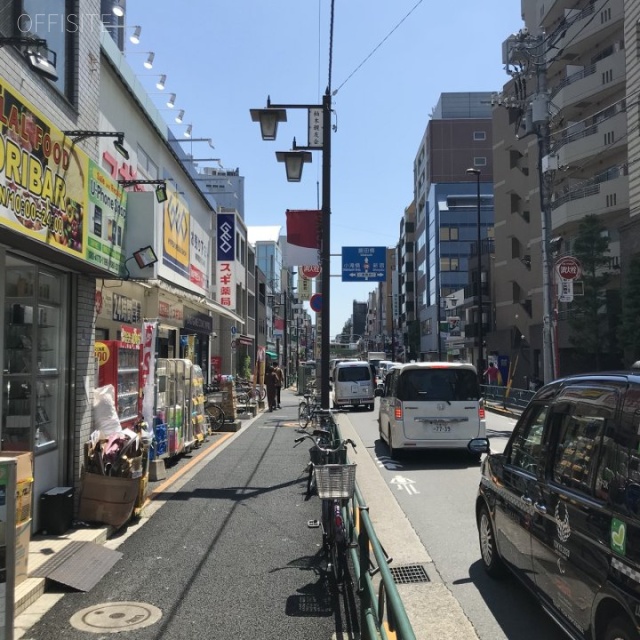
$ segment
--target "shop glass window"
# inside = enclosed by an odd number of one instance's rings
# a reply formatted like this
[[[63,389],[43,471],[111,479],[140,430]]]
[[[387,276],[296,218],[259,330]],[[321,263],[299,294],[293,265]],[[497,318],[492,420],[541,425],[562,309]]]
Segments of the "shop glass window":
[[[47,48],[56,54],[56,71],[58,76],[57,80],[50,82],[70,100],[74,89],[72,80],[74,75],[71,70],[70,65],[73,50],[76,43],[78,34],[83,25],[80,20],[80,14],[74,13],[72,0],[13,0],[13,8],[12,35],[17,36],[30,35],[47,40]],[[84,25],[86,29],[99,28],[98,24]]]
[[[3,450],[40,452],[55,447],[60,437],[64,418],[64,396],[67,348],[64,329],[66,322],[64,310],[66,302],[63,276],[18,258],[7,256],[5,269],[4,354],[2,385],[2,419],[0,435]]]
[[[525,420],[521,423],[511,446],[510,461],[512,465],[534,474],[538,472],[538,461],[540,457],[544,427],[548,411],[548,407],[543,405],[534,405],[528,411]]]

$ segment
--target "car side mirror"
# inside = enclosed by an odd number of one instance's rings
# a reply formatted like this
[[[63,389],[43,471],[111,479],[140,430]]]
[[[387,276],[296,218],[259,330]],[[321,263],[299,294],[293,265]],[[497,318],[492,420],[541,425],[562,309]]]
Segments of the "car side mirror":
[[[482,453],[491,454],[490,446],[490,442],[488,438],[474,438],[467,443],[467,448],[471,454],[484,454]]]

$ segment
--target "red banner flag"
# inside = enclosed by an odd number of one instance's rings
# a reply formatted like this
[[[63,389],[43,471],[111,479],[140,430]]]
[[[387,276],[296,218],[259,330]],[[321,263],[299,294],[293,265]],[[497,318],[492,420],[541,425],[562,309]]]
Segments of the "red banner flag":
[[[287,240],[283,258],[285,266],[315,265],[320,264],[319,252],[321,247],[322,225],[322,210],[286,210],[286,220]]]

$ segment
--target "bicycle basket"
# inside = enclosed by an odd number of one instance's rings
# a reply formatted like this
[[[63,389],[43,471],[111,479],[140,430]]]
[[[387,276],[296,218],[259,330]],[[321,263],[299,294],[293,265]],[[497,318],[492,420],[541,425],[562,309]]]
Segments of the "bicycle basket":
[[[333,464],[316,466],[314,470],[316,477],[317,490],[319,498],[324,499],[347,499],[352,497],[355,489],[356,463],[350,464]]]

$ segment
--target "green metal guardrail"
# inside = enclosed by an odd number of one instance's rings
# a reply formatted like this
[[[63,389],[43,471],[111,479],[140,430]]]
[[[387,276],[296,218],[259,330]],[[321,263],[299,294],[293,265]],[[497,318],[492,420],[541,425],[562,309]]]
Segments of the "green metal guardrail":
[[[357,537],[358,545],[350,549],[358,594],[361,599],[361,632],[366,640],[415,640],[416,638],[388,564],[388,557],[379,541],[369,514],[369,510],[356,483],[354,497],[343,508],[343,518],[346,523],[350,541]],[[342,440],[339,425],[334,421],[336,436]],[[373,578],[378,572],[380,575],[377,590]],[[371,559],[372,554],[377,568],[371,571],[372,564]]]

